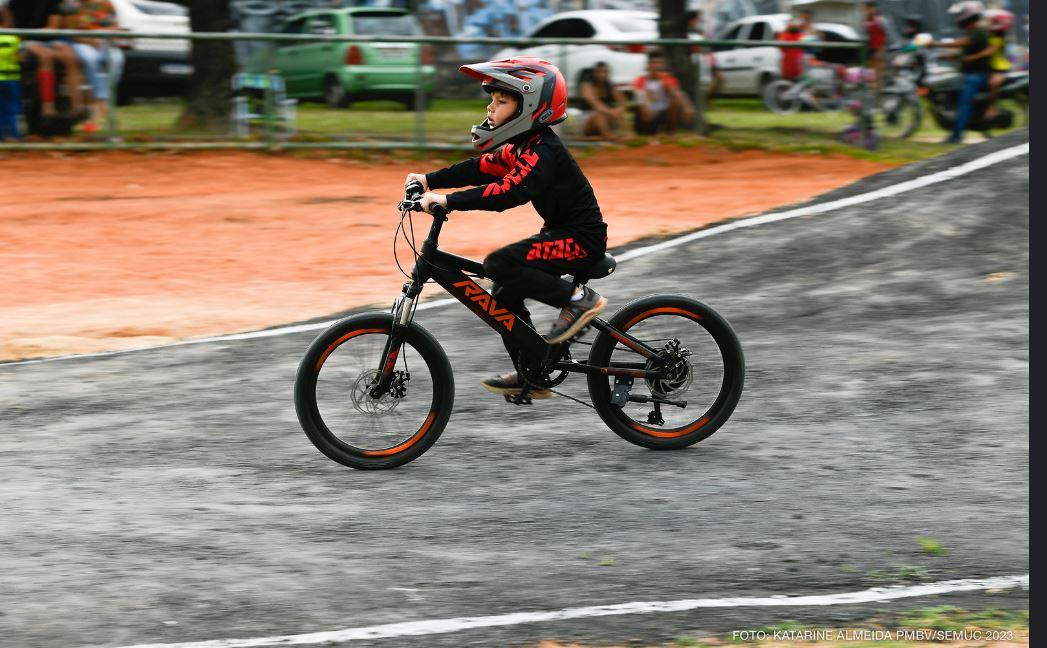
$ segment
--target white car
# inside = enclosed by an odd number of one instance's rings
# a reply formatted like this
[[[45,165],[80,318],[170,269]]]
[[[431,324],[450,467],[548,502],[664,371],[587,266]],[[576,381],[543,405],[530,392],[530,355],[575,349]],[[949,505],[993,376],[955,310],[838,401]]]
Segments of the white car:
[[[191,45],[189,40],[173,39],[144,38],[130,40],[131,46],[125,53],[126,57],[125,69],[118,88],[118,104],[128,104],[134,97],[147,96],[179,96],[185,94],[193,69],[190,60]],[[183,34],[190,32],[188,10],[183,6],[170,2],[162,2],[154,0],[111,0],[119,27],[130,32]]]
[[[554,44],[502,49],[495,55],[497,59],[522,55],[539,57],[552,63],[560,69],[568,83],[569,96],[575,96],[582,71],[592,67],[600,61],[608,64],[612,84],[623,87],[631,87],[634,80],[645,72],[647,65],[647,52],[650,46],[624,43],[620,46],[599,44],[569,45]],[[556,14],[538,23],[525,37],[530,38],[591,38],[605,40],[646,40],[659,39],[656,12],[624,10],[578,10]],[[708,84],[708,79],[703,74],[703,81]]]
[[[719,46],[713,47],[717,68],[723,80],[719,93],[727,95],[753,95],[762,96],[762,90],[766,85],[780,77],[782,48],[769,44],[764,47],[741,47]],[[774,41],[785,28],[791,16],[786,13],[750,16],[730,23],[717,33],[717,40],[741,40]],[[828,42],[860,42],[861,38],[854,28],[844,24],[815,22],[813,26],[820,40]],[[858,64],[858,54],[856,50],[842,49],[824,49],[818,57],[831,63]]]

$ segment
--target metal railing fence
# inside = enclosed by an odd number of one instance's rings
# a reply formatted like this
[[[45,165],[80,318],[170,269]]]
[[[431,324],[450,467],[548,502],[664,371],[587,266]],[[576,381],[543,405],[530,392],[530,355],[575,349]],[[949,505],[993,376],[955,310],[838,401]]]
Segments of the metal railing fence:
[[[42,37],[76,38],[85,37],[105,40],[104,48],[113,47],[112,40],[156,39],[202,41],[260,41],[268,43],[413,43],[425,45],[447,45],[472,44],[522,47],[544,45],[560,46],[561,71],[568,80],[571,70],[566,48],[573,45],[604,45],[613,46],[642,45],[661,48],[676,46],[707,49],[720,47],[739,48],[761,47],[850,50],[857,51],[862,65],[867,57],[865,43],[816,41],[793,42],[710,39],[633,39],[480,37],[416,36],[382,36],[226,32],[220,33],[191,32],[187,33],[107,31],[99,30],[34,30],[3,28],[0,33],[18,36],[24,41]],[[263,141],[223,140],[216,141],[138,142],[123,141],[118,137],[114,105],[116,91],[112,57],[106,56],[110,88],[104,142],[0,142],[0,150],[192,149],[407,149],[430,150],[472,150],[472,146],[427,141],[425,129],[425,84],[416,84],[415,136],[413,142],[397,141],[365,141],[357,142],[284,140],[277,137],[273,126],[273,113],[268,112],[265,119],[266,127]],[[703,64],[696,68],[696,119],[701,123],[701,76]],[[422,61],[416,57],[416,78],[422,79]],[[269,45],[266,55],[270,61],[276,47]],[[269,112],[274,106],[268,95],[264,101]]]

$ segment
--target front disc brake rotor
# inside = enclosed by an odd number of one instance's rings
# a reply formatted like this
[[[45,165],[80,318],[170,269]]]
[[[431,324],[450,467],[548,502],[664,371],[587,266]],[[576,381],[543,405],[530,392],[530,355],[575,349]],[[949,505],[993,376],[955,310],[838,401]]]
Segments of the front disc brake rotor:
[[[360,375],[354,383],[350,395],[355,409],[362,414],[379,417],[389,414],[399,403],[402,397],[395,396],[403,386],[399,384],[398,379],[394,379],[395,384],[378,398],[373,398],[369,393],[380,377],[378,370],[371,370]]]

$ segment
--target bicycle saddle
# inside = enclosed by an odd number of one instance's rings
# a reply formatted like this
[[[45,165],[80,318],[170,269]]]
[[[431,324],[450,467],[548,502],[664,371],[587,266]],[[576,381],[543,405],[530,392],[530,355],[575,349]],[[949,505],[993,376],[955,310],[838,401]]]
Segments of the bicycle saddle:
[[[616,261],[613,256],[606,254],[604,257],[583,271],[574,275],[574,284],[586,284],[589,280],[602,278],[607,276],[613,272],[616,266]]]

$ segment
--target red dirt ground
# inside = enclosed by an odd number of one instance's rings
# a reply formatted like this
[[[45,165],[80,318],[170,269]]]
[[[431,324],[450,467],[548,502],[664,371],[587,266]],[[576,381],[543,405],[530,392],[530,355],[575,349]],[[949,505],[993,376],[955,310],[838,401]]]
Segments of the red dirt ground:
[[[395,206],[408,171],[424,172],[446,164],[446,160],[415,162],[400,160],[358,161],[340,157],[301,157],[243,152],[157,153],[110,152],[91,154],[23,153],[0,156],[3,191],[0,213],[0,360],[151,346],[180,339],[250,330],[327,315],[355,306],[392,303],[404,280],[392,260],[392,238],[398,218]],[[609,227],[611,247],[642,237],[689,230],[701,225],[801,201],[887,168],[885,164],[844,158],[655,145],[602,151],[579,161],[595,189]],[[440,246],[477,260],[493,249],[536,232],[541,222],[529,205],[501,213],[453,213]],[[424,238],[429,217],[416,215],[416,232]],[[406,246],[398,245],[405,268],[409,263]]]

